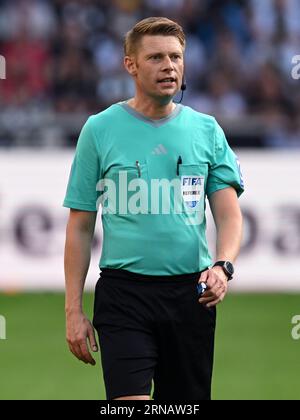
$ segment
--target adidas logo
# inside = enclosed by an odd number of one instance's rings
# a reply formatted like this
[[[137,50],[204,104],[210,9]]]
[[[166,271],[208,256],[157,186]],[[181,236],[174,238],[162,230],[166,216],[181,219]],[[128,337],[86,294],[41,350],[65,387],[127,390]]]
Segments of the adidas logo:
[[[152,151],[152,155],[156,155],[167,154],[168,152],[165,147],[161,144],[160,144]]]

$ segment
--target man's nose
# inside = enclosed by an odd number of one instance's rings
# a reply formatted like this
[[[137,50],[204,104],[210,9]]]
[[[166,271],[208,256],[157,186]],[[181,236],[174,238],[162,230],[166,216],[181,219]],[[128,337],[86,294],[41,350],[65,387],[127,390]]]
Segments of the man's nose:
[[[174,64],[170,57],[168,56],[167,55],[164,59],[163,64],[163,70],[173,70],[174,68]]]

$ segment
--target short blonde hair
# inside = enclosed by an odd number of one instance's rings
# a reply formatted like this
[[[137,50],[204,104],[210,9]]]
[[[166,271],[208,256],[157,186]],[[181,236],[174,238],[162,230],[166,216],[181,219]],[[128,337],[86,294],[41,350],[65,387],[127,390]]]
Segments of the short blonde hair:
[[[185,44],[186,44],[184,31],[181,26],[177,23],[167,18],[163,17],[151,17],[143,20],[139,22],[126,34],[124,44],[124,50],[125,56],[129,56],[136,53],[138,45],[143,37],[143,36],[148,35],[156,35],[173,36],[177,37],[184,51],[185,49]]]

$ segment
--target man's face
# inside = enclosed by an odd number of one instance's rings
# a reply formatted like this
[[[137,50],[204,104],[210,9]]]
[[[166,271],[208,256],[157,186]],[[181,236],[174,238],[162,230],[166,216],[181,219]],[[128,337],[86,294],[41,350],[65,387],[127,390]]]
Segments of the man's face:
[[[181,87],[184,68],[183,55],[183,49],[178,39],[173,36],[149,35],[145,35],[140,42],[135,55],[130,63],[127,68],[135,78],[137,85],[137,89],[150,97],[170,99],[179,91]]]

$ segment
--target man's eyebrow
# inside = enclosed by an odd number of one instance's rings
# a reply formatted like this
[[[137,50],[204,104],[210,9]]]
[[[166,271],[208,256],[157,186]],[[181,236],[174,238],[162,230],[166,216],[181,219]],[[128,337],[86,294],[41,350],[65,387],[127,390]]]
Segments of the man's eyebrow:
[[[148,54],[147,53],[146,58],[148,58],[152,56],[161,56],[166,55],[165,53],[159,52],[153,52]],[[170,53],[167,54],[169,55],[178,55],[183,56],[183,53],[178,51],[174,51]]]

